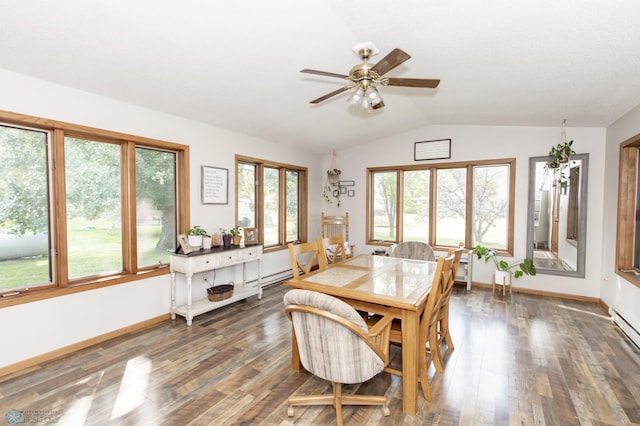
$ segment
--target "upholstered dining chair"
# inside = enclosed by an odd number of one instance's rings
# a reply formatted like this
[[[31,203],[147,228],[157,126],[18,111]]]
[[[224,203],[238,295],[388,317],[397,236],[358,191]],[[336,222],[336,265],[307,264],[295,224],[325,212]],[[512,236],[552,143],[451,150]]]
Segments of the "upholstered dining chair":
[[[321,237],[316,240],[311,242],[297,244],[289,243],[288,246],[293,276],[295,278],[308,273],[316,266],[320,269],[326,269],[328,265],[323,243]]]
[[[464,249],[463,245],[461,242],[458,247],[449,249],[447,256],[453,255],[454,259],[451,268],[451,274],[447,283],[445,283],[442,296],[441,307],[438,316],[437,335],[438,333],[438,348],[445,342],[449,350],[454,350],[454,345],[450,334],[449,323],[449,311],[450,299],[453,287],[460,263],[461,256]]]
[[[437,324],[438,313],[440,313],[443,288],[444,283],[450,279],[454,257],[452,254],[451,256],[439,257],[425,308],[420,320],[419,332],[417,337],[419,350],[424,348],[424,352],[420,355],[418,370],[420,383],[425,399],[430,402],[432,401],[432,396],[428,373],[430,365],[433,364],[437,372],[443,372],[444,368],[438,345]],[[390,333],[390,343],[398,345],[402,345],[402,335],[399,321],[393,321]],[[386,367],[385,371],[395,375],[402,376],[402,371],[390,367]]]
[[[419,241],[405,241],[391,246],[389,256],[409,259],[433,261],[436,259],[435,253],[431,246],[427,243]]]
[[[385,396],[342,394],[342,384],[362,383],[369,380],[383,371],[388,362],[389,336],[391,317],[383,317],[373,328],[368,328],[363,319],[350,305],[332,296],[308,290],[294,289],[287,292],[284,297],[285,313],[292,322],[301,362],[304,368],[314,375],[331,382],[333,387],[333,394],[302,396],[291,396],[288,400],[288,416],[294,416],[294,405],[333,405],[336,411],[337,425],[343,425],[342,405],[381,405],[383,417],[390,415]]]
[[[322,238],[325,253],[329,264],[338,263],[343,261],[350,257],[350,253],[348,245],[346,245],[342,234],[338,234],[332,237]]]

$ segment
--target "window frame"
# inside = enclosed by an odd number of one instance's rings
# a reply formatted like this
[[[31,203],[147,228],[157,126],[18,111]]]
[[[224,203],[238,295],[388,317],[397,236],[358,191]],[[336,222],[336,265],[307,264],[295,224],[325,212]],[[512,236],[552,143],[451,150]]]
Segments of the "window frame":
[[[135,169],[135,148],[140,147],[169,151],[176,153],[176,215],[177,229],[182,232],[189,228],[190,204],[189,189],[190,182],[189,171],[189,146],[185,145],[81,125],[0,110],[0,122],[7,125],[49,132],[50,157],[47,167],[50,178],[49,193],[50,205],[49,210],[50,218],[52,283],[48,285],[10,290],[0,300],[0,308],[75,293],[167,274],[169,273],[169,263],[137,268],[136,228]],[[77,137],[99,142],[116,144],[120,146],[122,193],[123,206],[122,229],[123,270],[118,273],[87,277],[72,280],[68,280],[65,175],[64,167],[54,166],[65,164],[64,151],[64,136]]]
[[[634,285],[640,288],[640,268],[634,266],[636,239],[636,208],[638,201],[638,191],[640,187],[639,177],[640,169],[640,133],[621,143],[619,151],[618,196],[616,238],[616,255],[615,273]]]
[[[240,163],[249,164],[255,166],[256,174],[256,197],[255,204],[256,208],[254,221],[264,252],[277,251],[287,249],[290,242],[297,243],[307,241],[308,207],[308,169],[304,167],[236,154],[235,159],[235,223],[237,224],[239,219],[238,196],[238,167]],[[279,171],[278,183],[279,187],[278,192],[278,243],[266,246],[264,242],[264,194],[263,177],[265,168],[273,168]],[[299,239],[294,241],[287,241],[286,236],[286,205],[287,200],[286,189],[286,171],[294,171],[298,173],[298,217]]]
[[[511,157],[502,159],[426,164],[377,167],[367,168],[366,215],[366,245],[388,246],[403,241],[403,211],[404,207],[403,200],[403,175],[404,171],[430,170],[430,177],[429,198],[430,202],[429,227],[429,243],[435,250],[446,250],[452,246],[436,245],[436,204],[437,170],[442,169],[466,168],[465,240],[463,245],[470,248],[473,240],[471,221],[473,221],[473,173],[474,167],[505,165],[509,166],[509,204],[507,216],[508,220],[507,239],[507,250],[500,250],[498,254],[513,256],[514,248],[514,226],[516,159]],[[396,206],[396,241],[382,241],[373,238],[373,195],[374,191],[373,184],[373,174],[377,172],[387,172],[395,170],[398,174],[397,181]]]

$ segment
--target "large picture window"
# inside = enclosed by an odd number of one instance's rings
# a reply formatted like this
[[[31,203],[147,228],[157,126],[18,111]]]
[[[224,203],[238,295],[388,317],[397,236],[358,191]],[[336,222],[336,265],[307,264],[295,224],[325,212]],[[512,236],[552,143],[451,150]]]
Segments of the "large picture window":
[[[251,227],[256,228],[258,235],[258,241],[264,245],[265,250],[284,248],[290,242],[306,241],[307,203],[306,197],[307,189],[307,173],[306,168],[237,155],[236,160],[236,223],[241,227]]]
[[[368,244],[386,244],[412,240],[424,241],[435,247],[452,247],[463,241],[466,247],[482,244],[512,254],[513,240],[513,184],[515,177],[515,159],[460,163],[435,164],[419,166],[368,168],[368,189],[370,196],[368,207]]]
[[[187,229],[188,205],[187,146],[59,122],[0,111],[0,178],[0,282],[1,306],[29,301],[138,279],[149,274],[168,272],[169,250],[175,249],[177,229]]]

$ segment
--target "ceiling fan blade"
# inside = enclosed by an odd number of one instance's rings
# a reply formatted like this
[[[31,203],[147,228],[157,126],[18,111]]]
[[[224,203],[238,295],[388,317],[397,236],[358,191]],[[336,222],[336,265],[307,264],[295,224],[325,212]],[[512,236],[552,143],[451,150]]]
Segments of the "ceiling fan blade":
[[[304,69],[299,72],[313,74],[331,77],[342,78],[347,78],[348,76],[346,75],[328,72],[309,69]]]
[[[329,98],[339,94],[349,89],[351,87],[349,86],[345,86],[321,97],[310,101],[310,103],[315,104],[319,103]]]
[[[395,48],[388,54],[383,58],[372,68],[377,74],[381,76],[391,70],[395,68],[412,57],[401,49]]]
[[[440,81],[439,79],[426,79],[404,78],[388,78],[388,83],[385,85],[392,86],[414,87],[427,88],[435,88],[439,85]]]

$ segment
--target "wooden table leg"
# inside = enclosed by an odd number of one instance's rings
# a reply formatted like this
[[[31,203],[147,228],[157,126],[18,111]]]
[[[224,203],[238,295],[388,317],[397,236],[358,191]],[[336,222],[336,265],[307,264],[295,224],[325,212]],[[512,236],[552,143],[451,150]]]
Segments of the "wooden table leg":
[[[406,414],[413,415],[417,414],[418,382],[418,365],[419,359],[418,348],[419,316],[417,311],[403,311],[402,314],[402,378],[403,391],[402,395],[403,405],[403,410]]]

